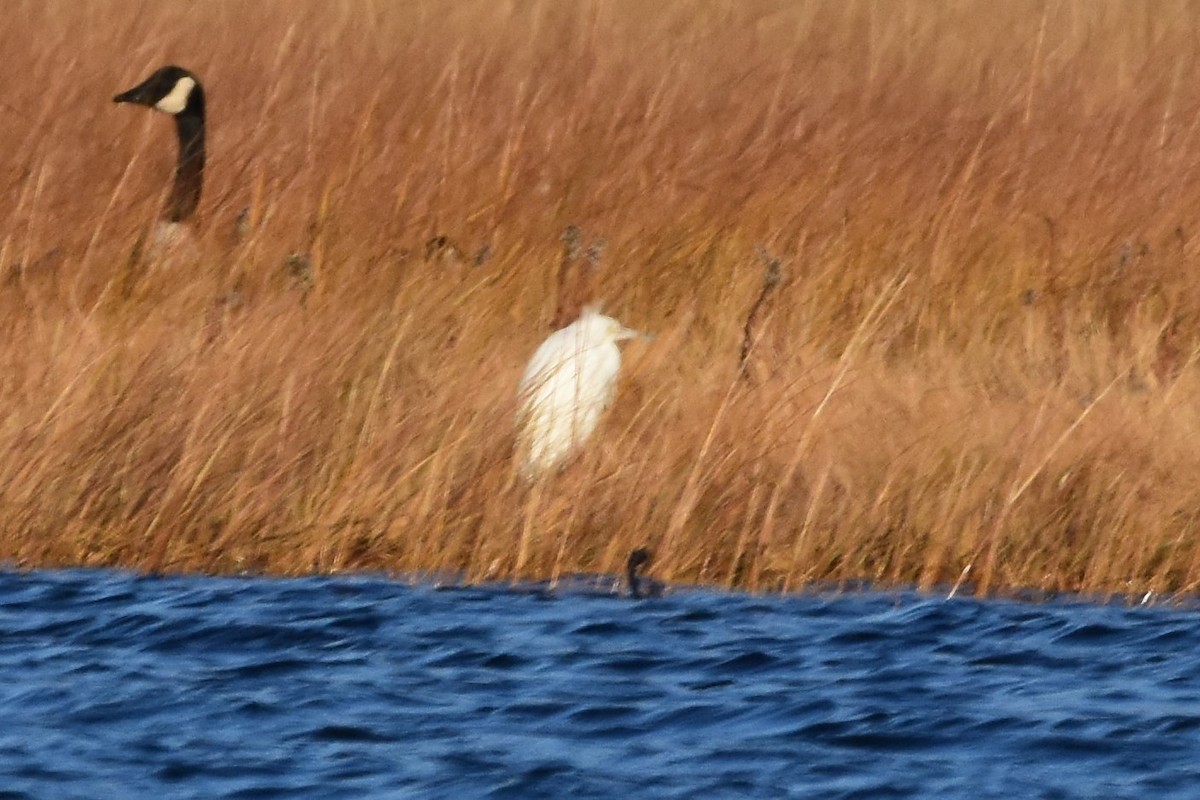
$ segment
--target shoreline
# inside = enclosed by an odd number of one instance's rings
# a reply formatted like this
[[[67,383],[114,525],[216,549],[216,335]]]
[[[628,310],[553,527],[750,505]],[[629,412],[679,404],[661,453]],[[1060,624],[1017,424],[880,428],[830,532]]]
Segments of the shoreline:
[[[505,7],[480,0],[373,11],[312,1],[259,3],[239,16],[177,0],[121,0],[103,20],[67,4],[21,4],[0,34],[0,49],[30,77],[0,88],[0,189],[13,199],[0,230],[0,561],[219,572],[463,571],[471,580],[619,570],[633,548],[651,548],[660,580],[783,593],[830,578],[932,587],[969,581],[985,597],[1017,585],[1043,591],[1194,596],[1200,586],[1200,225],[1200,85],[1179,78],[1194,70],[1200,18],[1131,4],[1029,8],[971,0],[953,8],[880,15],[874,2],[692,5],[650,10],[631,0]],[[655,340],[627,342],[612,407],[563,471],[533,485],[520,479],[513,457],[518,380],[534,351],[569,311],[589,301]],[[204,81],[210,130],[192,262],[170,268],[138,248],[159,217],[177,155],[170,120],[109,102],[163,59],[185,65]],[[62,31],[77,30],[76,60],[63,60]],[[153,65],[121,61],[157,41]]]
[[[995,602],[1034,605],[1140,608],[1185,611],[1200,609],[1200,594],[1159,594],[1151,592],[1142,595],[1096,592],[1049,591],[1015,587],[1000,587],[989,595],[978,594],[971,585],[942,585],[923,589],[912,583],[877,585],[863,580],[817,581],[787,592],[751,591],[707,584],[681,583],[664,585],[662,596],[629,598],[620,575],[608,573],[572,573],[553,578],[497,579],[472,582],[451,574],[394,573],[381,570],[351,570],[321,573],[211,573],[191,571],[148,572],[119,566],[18,566],[0,562],[0,579],[7,575],[40,576],[87,574],[128,577],[135,580],[182,581],[228,580],[253,582],[266,581],[381,583],[414,590],[430,590],[438,592],[494,592],[502,594],[531,594],[551,599],[592,598],[651,604],[656,602],[695,595],[754,597],[770,601],[816,598],[829,600],[841,597],[892,596],[920,601],[965,601],[983,603]]]

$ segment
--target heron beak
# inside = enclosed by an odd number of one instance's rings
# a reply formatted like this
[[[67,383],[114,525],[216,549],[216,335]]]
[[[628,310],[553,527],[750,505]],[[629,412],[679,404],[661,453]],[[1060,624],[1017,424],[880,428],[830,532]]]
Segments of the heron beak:
[[[653,334],[642,332],[631,328],[621,327],[615,338],[618,340],[632,340],[653,341],[655,337]]]

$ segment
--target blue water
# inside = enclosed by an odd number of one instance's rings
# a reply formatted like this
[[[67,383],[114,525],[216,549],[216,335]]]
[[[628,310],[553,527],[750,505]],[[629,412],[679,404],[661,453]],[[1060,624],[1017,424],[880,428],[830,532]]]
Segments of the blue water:
[[[650,600],[477,589],[438,590],[367,578],[281,580],[141,577],[106,572],[0,573],[0,798],[635,798],[1200,798],[1200,614],[1187,610],[932,599],[906,593],[771,598],[691,592]]]

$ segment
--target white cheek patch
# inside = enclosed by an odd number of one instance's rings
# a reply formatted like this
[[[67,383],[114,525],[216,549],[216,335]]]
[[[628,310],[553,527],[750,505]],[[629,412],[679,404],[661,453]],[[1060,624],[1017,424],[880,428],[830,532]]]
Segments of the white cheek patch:
[[[195,80],[186,76],[179,79],[171,91],[157,102],[154,107],[158,110],[173,115],[178,114],[183,111],[187,104],[190,95],[196,84]]]

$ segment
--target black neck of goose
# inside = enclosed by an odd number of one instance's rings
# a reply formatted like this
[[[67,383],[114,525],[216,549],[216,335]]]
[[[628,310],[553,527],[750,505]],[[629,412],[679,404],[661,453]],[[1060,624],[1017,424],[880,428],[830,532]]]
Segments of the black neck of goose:
[[[194,214],[199,204],[202,189],[205,160],[205,119],[203,99],[197,88],[185,109],[175,116],[179,141],[179,155],[172,189],[167,208],[167,219],[172,222],[183,222]]]

